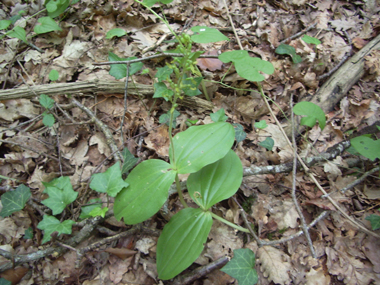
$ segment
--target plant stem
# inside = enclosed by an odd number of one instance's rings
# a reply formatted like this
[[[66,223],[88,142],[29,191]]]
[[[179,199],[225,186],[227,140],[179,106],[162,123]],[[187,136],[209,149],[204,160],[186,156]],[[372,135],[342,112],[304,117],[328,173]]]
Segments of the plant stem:
[[[180,183],[178,174],[176,174],[175,178],[176,186],[178,194],[180,201],[185,208],[189,207],[188,206],[185,200],[184,199],[183,194],[182,192]]]
[[[215,214],[210,211],[211,214],[214,219],[215,217],[215,219],[220,221],[226,224],[231,227],[243,232],[250,233],[248,229],[241,227],[222,218]]]

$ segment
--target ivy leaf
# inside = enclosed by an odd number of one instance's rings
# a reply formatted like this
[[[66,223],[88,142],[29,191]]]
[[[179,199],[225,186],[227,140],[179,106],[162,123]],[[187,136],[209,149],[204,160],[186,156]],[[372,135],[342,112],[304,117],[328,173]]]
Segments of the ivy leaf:
[[[18,26],[15,26],[8,34],[9,37],[17,38],[21,40],[26,43],[27,42],[26,37],[26,31],[22,28]]]
[[[58,232],[58,236],[61,234],[71,234],[72,232],[72,226],[75,222],[71,220],[66,220],[61,223],[58,219],[52,216],[46,215],[44,215],[43,220],[38,224],[37,228],[43,230],[44,232],[44,236],[42,240],[42,244],[43,244],[51,240],[51,234],[54,232]]]
[[[30,226],[29,228],[25,230],[24,234],[23,239],[32,239],[33,237],[33,230]]]
[[[370,221],[372,229],[372,230],[376,230],[380,228],[380,216],[378,215],[372,215],[374,214],[367,216],[365,219],[369,221]]]
[[[265,141],[259,143],[259,145],[265,148],[270,151],[273,149],[274,144],[274,140],[272,138],[268,137],[264,140]]]
[[[256,122],[254,123],[254,127],[258,129],[263,129],[267,127],[267,124],[265,120],[260,120],[262,121]]]
[[[319,127],[323,130],[326,124],[326,120],[325,115],[322,109],[317,105],[311,102],[303,101],[296,104],[293,109],[294,114],[298,115],[302,115],[306,116],[301,119],[301,125],[305,125],[311,128],[315,125],[317,120],[318,120],[319,124]]]
[[[244,127],[240,124],[236,123],[234,124],[233,124],[235,131],[235,138],[237,142],[238,143],[239,143],[245,139],[247,135],[248,134],[244,131]]]
[[[164,98],[167,102],[169,99],[169,98],[173,96],[174,92],[170,89],[169,90],[165,84],[166,83],[160,82],[156,82],[154,85],[155,92],[153,96],[153,98]]]
[[[351,145],[359,154],[364,156],[368,158],[373,161],[377,158],[380,158],[380,140],[374,140],[366,136],[360,136],[354,138],[350,140]]]
[[[44,199],[41,203],[48,207],[53,211],[53,215],[57,215],[63,212],[66,206],[73,202],[78,197],[78,193],[73,190],[70,180],[70,178],[66,176],[62,176],[47,183],[43,181],[43,183],[46,188],[44,192],[48,194],[50,198]]]
[[[88,204],[92,204],[90,205],[86,205],[82,206],[81,211],[81,213],[79,217],[80,219],[84,219],[92,217],[92,215],[90,215],[91,211],[95,209],[96,208],[101,208],[102,206],[102,202],[100,198],[96,198],[88,201]]]
[[[261,58],[256,58],[250,57],[247,51],[243,50],[236,50],[222,53],[218,58],[224,63],[233,62],[235,66],[237,73],[242,77],[248,80],[253,81],[259,82],[264,80],[265,78],[260,72],[267,74],[272,74],[274,71],[274,67],[270,62],[259,59]]]
[[[125,147],[122,153],[124,160],[121,171],[122,174],[128,173],[127,172],[134,167],[138,160],[138,158],[134,157],[128,149],[129,148]]]
[[[31,196],[31,192],[29,187],[26,186],[21,184],[13,191],[9,191],[5,193],[1,196],[1,200],[3,207],[0,213],[0,217],[5,217],[9,216],[14,213],[23,209],[26,203]]]
[[[225,111],[224,108],[221,108],[221,109],[214,113],[212,113],[211,112],[210,117],[213,122],[224,122],[229,118],[225,115]]]
[[[37,34],[41,34],[50,32],[55,31],[62,31],[62,30],[56,22],[50,17],[42,17],[38,19],[38,22],[42,25],[36,25],[34,28],[34,32]]]
[[[112,64],[110,69],[109,74],[117,79],[121,79],[125,77],[126,77],[127,68],[127,64]],[[138,62],[130,64],[129,70],[129,74],[130,76],[134,74],[139,71],[143,67],[143,63],[141,62]],[[136,57],[122,58],[118,57],[115,53],[109,52],[109,61],[126,61],[136,59]]]
[[[227,37],[218,30],[216,29],[210,28],[206,26],[196,26],[191,28],[191,29],[195,34],[191,36],[191,38],[194,42],[199,43],[210,43],[228,40],[230,39]]]
[[[107,169],[104,173],[97,173],[92,175],[92,179],[90,184],[90,188],[98,192],[106,193],[112,197],[114,197],[124,188],[126,188],[130,185],[122,179],[121,175],[120,162],[117,162],[112,166]]]
[[[254,269],[255,263],[255,254],[250,249],[246,248],[241,248],[243,249],[238,249],[234,250],[234,256],[221,270],[237,280],[240,285],[252,285],[258,283],[258,276],[256,270]]]
[[[302,38],[303,41],[307,43],[312,44],[318,45],[322,43],[321,42],[319,39],[306,35],[305,34]]]
[[[113,29],[107,32],[106,37],[106,39],[111,39],[116,36],[119,37],[121,37],[127,34],[127,33],[124,29],[118,28],[114,28],[116,29]]]

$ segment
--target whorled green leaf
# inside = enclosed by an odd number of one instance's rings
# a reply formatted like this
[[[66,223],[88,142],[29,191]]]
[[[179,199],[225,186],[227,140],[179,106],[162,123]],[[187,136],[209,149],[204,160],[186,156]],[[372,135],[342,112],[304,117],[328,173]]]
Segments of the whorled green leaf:
[[[124,188],[128,187],[129,184],[122,179],[121,171],[120,166],[120,162],[117,162],[112,166],[107,169],[104,173],[99,173],[93,174],[91,179],[90,188],[98,192],[106,193],[112,197],[114,197]]]
[[[44,232],[44,236],[42,240],[42,244],[43,244],[51,240],[51,234],[54,232],[58,232],[58,236],[61,234],[71,234],[72,232],[72,226],[75,222],[71,220],[66,220],[61,223],[58,219],[52,216],[46,215],[44,215],[43,219],[37,226],[37,228],[43,230]]]
[[[243,169],[241,161],[234,151],[231,150],[221,159],[211,164],[206,166],[199,171],[195,173],[190,174],[187,181],[187,185],[188,191],[192,199],[201,207],[206,210],[208,209],[217,203],[230,197],[235,194],[241,185],[243,174]]]
[[[126,77],[127,69],[127,65],[125,64],[112,64],[110,69],[109,74],[117,79],[121,79],[125,77]],[[138,62],[130,64],[129,71],[129,76],[133,75],[134,74],[139,71],[143,67],[143,63],[141,62]],[[115,53],[109,52],[109,61],[126,61],[136,59],[136,57],[122,58],[118,57]]]
[[[171,170],[171,165],[161,160],[151,159],[141,163],[131,171],[126,180],[127,183],[129,183],[129,187],[124,189],[115,197],[114,210],[115,217],[119,220],[123,217],[126,224],[136,224],[145,221],[156,213],[157,213],[168,197],[168,191],[175,178],[175,171]]]
[[[158,240],[157,247],[157,254],[156,254],[158,277],[163,280],[171,279],[180,273],[192,264],[198,257],[202,251],[212,225],[212,218],[210,213],[202,211],[200,208],[185,208],[172,217],[168,224],[164,228],[161,235]]]
[[[50,32],[55,31],[62,31],[62,30],[56,22],[50,17],[42,17],[38,19],[38,22],[41,24],[34,27],[34,32],[37,34],[41,34]]]
[[[116,29],[113,29],[107,32],[106,37],[106,39],[111,39],[116,36],[117,37],[121,37],[127,34],[127,33],[124,29],[118,28],[114,28]]]
[[[352,139],[350,139],[351,146],[361,155],[362,155],[373,161],[377,158],[380,158],[380,140],[374,140],[366,136],[360,136]]]
[[[317,105],[311,102],[303,101],[296,104],[293,109],[294,114],[298,115],[302,115],[306,116],[301,119],[301,125],[305,125],[311,128],[315,125],[317,120],[318,120],[319,124],[319,127],[323,130],[326,124],[326,118],[324,113],[322,109]]]
[[[22,28],[18,26],[14,27],[8,34],[9,37],[17,38],[25,42],[25,43],[27,42],[26,37],[26,31]]]
[[[255,269],[255,255],[251,249],[244,248],[234,250],[234,256],[221,270],[237,280],[240,285],[255,285],[258,281],[258,277],[257,273]]]
[[[3,207],[0,213],[1,218],[2,217],[6,217],[14,213],[23,209],[26,203],[31,196],[31,193],[30,188],[24,185],[20,185],[13,191],[9,191],[5,193],[1,196],[1,202]]]
[[[199,126],[192,126],[185,131],[177,134],[173,137],[173,145],[171,145],[169,150],[170,158],[174,169],[180,174],[193,173],[198,171],[205,166],[214,162],[224,157],[233,145],[235,135],[234,133],[234,129],[231,124],[224,122],[215,123]],[[171,150],[174,145],[174,161],[173,159]]]
[[[199,43],[210,43],[228,40],[230,39],[227,37],[218,30],[213,28],[210,28],[206,26],[196,26],[191,28],[191,29],[195,34],[191,36],[191,38],[194,42]]]
[[[236,50],[222,53],[218,58],[224,63],[233,62],[235,66],[237,73],[242,77],[248,80],[257,82],[265,80],[265,78],[260,72],[267,74],[272,74],[274,71],[274,67],[270,62],[256,58],[250,57],[247,51],[243,50]]]

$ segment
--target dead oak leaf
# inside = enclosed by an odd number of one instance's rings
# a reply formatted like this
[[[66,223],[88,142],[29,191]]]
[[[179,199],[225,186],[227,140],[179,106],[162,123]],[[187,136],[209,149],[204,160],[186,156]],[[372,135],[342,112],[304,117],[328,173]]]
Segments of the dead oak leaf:
[[[223,64],[222,60],[221,62],[218,58],[198,58],[197,61],[197,65],[201,68],[199,69],[205,70],[207,69],[211,71],[221,70]],[[210,50],[212,51],[208,51],[203,55],[218,55],[218,51],[214,50]]]

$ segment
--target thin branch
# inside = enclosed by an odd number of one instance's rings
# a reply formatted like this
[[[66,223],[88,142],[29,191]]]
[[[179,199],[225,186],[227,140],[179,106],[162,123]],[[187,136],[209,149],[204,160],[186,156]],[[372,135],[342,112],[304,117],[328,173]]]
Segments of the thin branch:
[[[244,49],[237,34],[232,18],[230,15],[229,10],[227,5],[226,0],[222,0],[224,1],[224,4],[227,14],[229,20],[234,34],[237,41],[240,49],[243,50],[244,50]]]
[[[280,43],[284,43],[296,38],[297,38],[302,35],[304,34],[315,27],[316,25],[316,23],[315,23],[310,26],[299,32],[293,35],[292,36],[281,41]]]

